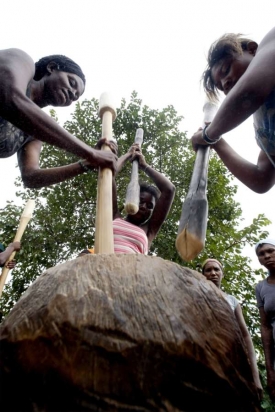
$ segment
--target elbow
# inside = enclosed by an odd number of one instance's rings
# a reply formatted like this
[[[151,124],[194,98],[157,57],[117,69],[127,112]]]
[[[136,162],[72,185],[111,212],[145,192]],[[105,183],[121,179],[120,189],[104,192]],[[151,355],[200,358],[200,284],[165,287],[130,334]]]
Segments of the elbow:
[[[41,184],[39,184],[31,180],[26,179],[28,180],[23,180],[24,187],[28,189],[39,189],[43,187],[43,185]]]
[[[265,182],[258,184],[251,187],[249,188],[253,191],[258,194],[262,194],[266,193],[273,187],[274,183],[271,184],[267,182]]]
[[[175,195],[176,189],[175,187],[171,182],[168,189],[169,196],[173,199]]]
[[[31,174],[22,174],[21,176],[23,183],[24,187],[28,189],[39,189],[43,187],[44,187],[44,185],[42,181],[34,174],[33,173]]]

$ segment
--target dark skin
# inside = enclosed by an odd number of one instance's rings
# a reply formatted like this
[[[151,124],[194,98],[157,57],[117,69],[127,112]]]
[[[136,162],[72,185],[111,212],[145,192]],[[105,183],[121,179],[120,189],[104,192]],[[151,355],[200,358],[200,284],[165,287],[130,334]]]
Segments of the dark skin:
[[[211,71],[212,78],[217,88],[223,92],[226,96],[210,126],[207,129],[207,134],[211,140],[215,140],[220,136],[232,130],[247,119],[251,115],[263,104],[275,87],[275,78],[274,74],[275,66],[275,27],[267,34],[259,45],[252,41],[248,44],[248,50],[241,55],[235,53],[233,56],[223,58],[216,63]],[[223,139],[211,146],[217,153],[228,169],[234,175],[243,183],[252,190],[258,193],[266,193],[275,183],[275,169],[264,151],[260,150],[258,160],[256,165],[246,160],[236,153],[228,143]],[[201,128],[192,136],[192,144],[195,152],[199,146],[208,144],[202,139],[202,130]],[[274,161],[275,163],[275,157],[271,156]]]
[[[110,168],[112,172],[116,170],[116,157],[111,151],[99,151],[90,147],[80,140],[74,137],[59,125],[41,109],[51,105],[57,107],[67,107],[84,93],[84,84],[82,79],[75,74],[59,71],[54,61],[47,65],[47,74],[39,81],[32,80],[36,69],[33,61],[24,51],[17,49],[0,50],[0,116],[29,135],[36,139],[28,143],[18,152],[18,162],[25,187],[38,188],[61,182],[85,172],[77,162],[66,166],[47,169],[39,169],[39,158],[43,142],[56,146],[85,159],[86,164],[92,167]],[[29,86],[30,98],[26,97],[26,91]]]
[[[259,309],[261,325],[261,335],[265,356],[266,367],[267,375],[267,385],[270,396],[273,401],[275,401],[275,372],[274,368],[275,352],[273,335],[273,331],[268,314],[265,312],[264,307],[260,307]],[[269,276],[267,278],[267,282],[271,284],[275,284],[275,246],[270,244],[263,244],[258,246],[256,253],[260,264],[264,266],[269,272]]]
[[[147,176],[151,178],[154,183],[161,193],[159,199],[156,199],[150,192],[140,192],[140,203],[138,212],[134,215],[127,215],[126,220],[143,229],[148,238],[148,248],[150,248],[151,243],[155,238],[168,214],[174,198],[175,188],[173,184],[162,174],[158,172],[146,163],[145,159],[138,144],[133,144],[127,153],[118,159],[118,173],[127,161],[139,160],[139,169],[145,172]],[[113,178],[113,218],[121,217],[117,204],[117,199],[116,192],[115,181]]]
[[[19,251],[21,247],[21,242],[15,241],[17,242],[14,242],[10,243],[4,251],[0,253],[0,265],[3,266],[6,262],[6,265],[5,266],[10,269],[12,269],[14,268],[16,263],[15,260],[11,260],[10,262],[7,262],[13,252]]]
[[[255,385],[258,391],[259,399],[261,399],[263,390],[259,377],[259,375],[253,343],[245,322],[240,304],[238,304],[235,309],[234,314],[245,342],[247,353],[250,363],[254,380]],[[203,274],[206,278],[208,280],[215,284],[220,290],[221,287],[221,283],[223,276],[223,272],[221,266],[216,262],[211,260],[205,264],[203,270]]]

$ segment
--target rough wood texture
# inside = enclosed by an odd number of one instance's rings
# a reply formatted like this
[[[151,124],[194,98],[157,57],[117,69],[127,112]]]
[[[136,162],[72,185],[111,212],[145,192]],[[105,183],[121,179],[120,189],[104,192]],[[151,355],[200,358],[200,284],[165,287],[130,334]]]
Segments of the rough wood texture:
[[[208,208],[208,202],[206,193],[208,172],[209,154],[210,149],[209,146],[200,146],[197,152],[193,172],[189,189],[183,204],[176,242],[176,247],[179,254],[184,261],[191,261],[204,249],[207,228]]]
[[[140,255],[87,255],[49,269],[36,280],[15,306],[0,328],[0,369],[2,393],[0,404],[1,411],[61,412],[100,411],[258,411],[255,389],[253,385],[251,372],[237,325],[233,319],[232,312],[217,288],[196,272],[156,257]]]

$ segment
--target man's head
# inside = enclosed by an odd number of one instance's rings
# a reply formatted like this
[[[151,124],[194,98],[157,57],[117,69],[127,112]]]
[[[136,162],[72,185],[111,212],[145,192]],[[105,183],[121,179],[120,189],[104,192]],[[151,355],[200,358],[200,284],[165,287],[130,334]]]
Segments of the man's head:
[[[216,102],[218,99],[218,90],[220,90],[227,94],[246,70],[257,50],[257,43],[256,43],[250,39],[244,37],[240,34],[228,33],[221,37],[211,45],[208,53],[207,66],[202,76],[202,78],[204,89],[209,99]]]

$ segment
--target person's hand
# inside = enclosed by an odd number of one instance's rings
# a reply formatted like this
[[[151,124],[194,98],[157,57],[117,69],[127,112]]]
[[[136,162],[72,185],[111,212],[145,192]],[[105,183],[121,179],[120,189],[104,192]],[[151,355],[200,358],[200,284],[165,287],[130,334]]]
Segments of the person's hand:
[[[143,155],[140,147],[139,144],[135,143],[130,147],[130,148],[128,152],[131,156],[130,160],[131,162],[135,160],[137,160],[139,164],[139,168],[143,170],[145,169],[147,165],[144,155]]]
[[[95,147],[96,150],[101,150],[101,147],[104,145],[108,146],[115,155],[117,156],[118,152],[118,148],[117,144],[115,140],[109,140],[105,138],[100,138],[97,143]]]
[[[93,153],[92,160],[88,159],[81,161],[82,167],[87,168],[91,170],[97,169],[98,167],[103,168],[107,168],[111,169],[114,174],[116,173],[117,169],[117,143],[113,140],[109,140],[105,138],[101,138],[97,143],[95,149],[92,149]],[[105,143],[109,148],[110,146],[111,151],[107,150],[100,150]]]
[[[135,156],[133,159],[133,160],[137,160],[138,161],[138,165],[139,169],[144,170],[145,170],[148,165],[145,160],[145,158],[141,152],[136,151]]]
[[[130,160],[131,162],[136,159],[137,155],[141,153],[142,153],[141,150],[140,145],[138,143],[134,143],[129,149],[127,153],[129,154]]]
[[[111,169],[114,174],[116,174],[117,168],[117,156],[113,153],[110,151],[100,150],[96,150],[96,155],[92,164],[88,163],[88,167],[96,168],[99,167],[103,169],[107,168]]]
[[[11,243],[7,246],[10,247],[11,247],[15,250],[13,251],[19,251],[21,248],[21,242],[17,241]]]
[[[198,146],[201,145],[207,145],[207,144],[203,139],[203,129],[201,128],[199,128],[197,132],[193,135],[191,139],[192,141],[192,146],[194,151],[196,152],[198,150]]]
[[[14,260],[12,260],[8,262],[5,264],[5,267],[9,269],[13,269],[15,267],[16,263],[16,261]]]

